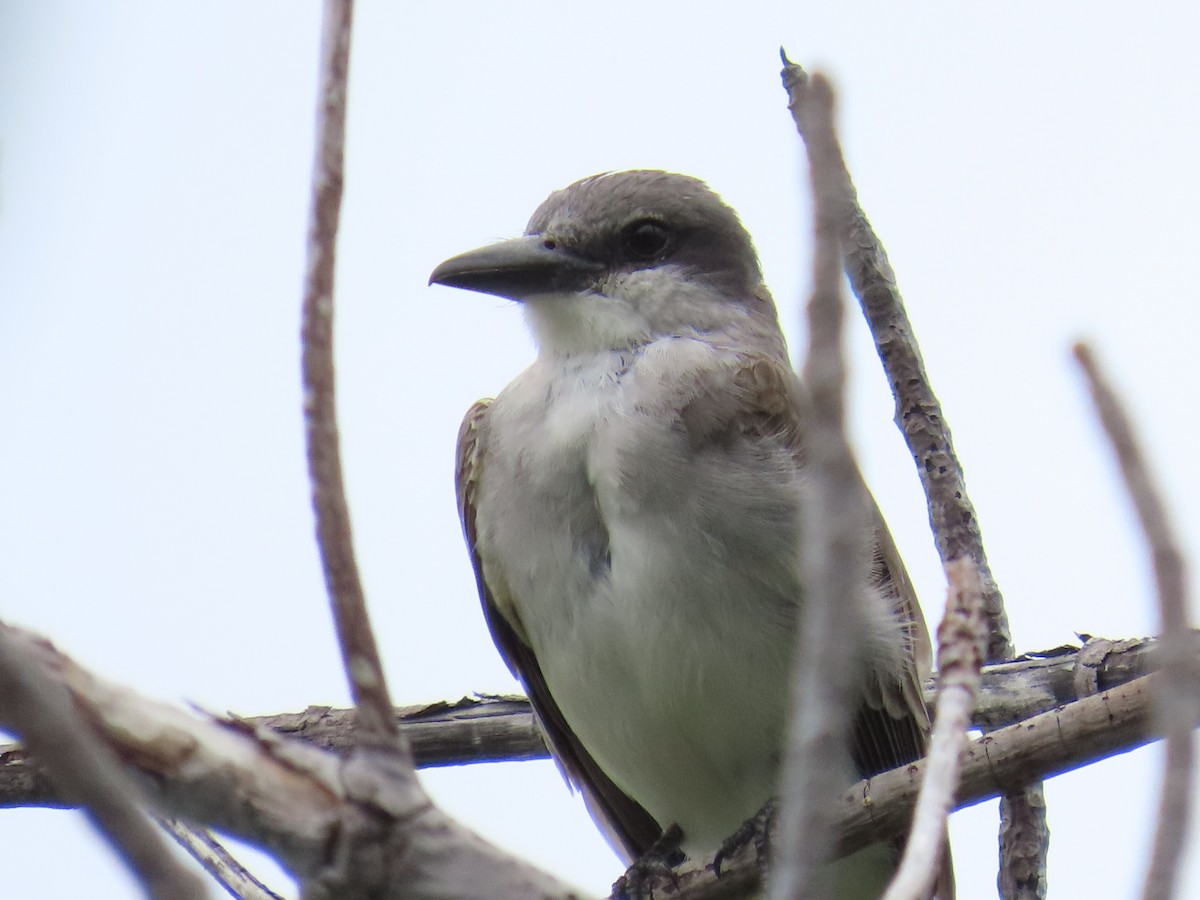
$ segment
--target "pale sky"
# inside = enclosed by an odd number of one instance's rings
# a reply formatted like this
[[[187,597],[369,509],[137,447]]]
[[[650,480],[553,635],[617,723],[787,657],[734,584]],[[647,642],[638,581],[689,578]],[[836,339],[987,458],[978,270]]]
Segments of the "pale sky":
[[[808,288],[809,214],[803,159],[778,81],[778,48],[836,81],[844,147],[864,205],[889,252],[964,465],[1019,650],[1048,649],[1085,634],[1140,637],[1156,630],[1148,557],[1067,350],[1077,336],[1093,338],[1138,420],[1188,553],[1200,556],[1200,469],[1195,465],[1197,363],[1200,124],[1200,8],[1194,3],[1019,3],[861,3],[360,4],[353,38],[347,186],[339,257],[337,339],[343,451],[361,567],[395,698],[406,704],[516,688],[487,637],[456,518],[451,467],[459,418],[474,399],[497,392],[534,353],[514,303],[425,285],[431,268],[448,256],[519,231],[548,192],[596,171],[655,166],[702,176],[739,211],[756,242],[794,349],[802,346],[800,303]],[[303,458],[297,343],[320,9],[314,3],[9,2],[0,11],[0,617],[42,632],[94,671],[164,700],[249,715],[348,702],[315,553]],[[1050,782],[1050,897],[1134,897],[1141,881],[1158,783],[1159,748],[1149,748]],[[440,804],[492,838],[599,895],[621,868],[549,762],[441,769],[423,779]],[[891,419],[891,401],[865,327],[851,328],[853,433],[862,468],[897,538],[932,623],[941,616],[943,586],[915,471]],[[0,811],[0,896],[48,898],[137,896],[132,884],[76,812]],[[996,811],[993,802],[955,815],[951,829],[962,900],[994,897]],[[1200,837],[1191,836],[1187,896],[1200,896]]]

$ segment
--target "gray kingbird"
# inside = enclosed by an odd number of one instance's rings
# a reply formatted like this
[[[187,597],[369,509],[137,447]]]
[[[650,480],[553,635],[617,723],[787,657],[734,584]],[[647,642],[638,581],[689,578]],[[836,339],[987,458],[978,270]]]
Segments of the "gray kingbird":
[[[488,626],[502,657],[523,684],[566,779],[581,790],[594,819],[627,860],[639,857],[674,822],[683,832],[682,848],[690,855],[710,853],[776,793],[798,619],[806,594],[798,538],[806,486],[801,393],[752,242],[734,212],[701,181],[656,170],[595,175],[552,194],[535,212],[523,236],[464,253],[437,266],[430,282],[519,300],[538,348],[537,359],[493,400],[480,400],[467,413],[458,439],[457,490],[460,514]],[[876,520],[860,696],[846,752],[848,783],[921,757],[930,723],[919,685],[929,670],[929,641],[922,615],[891,537],[870,500]],[[832,897],[877,898],[896,866],[896,846],[878,844],[832,866]]]

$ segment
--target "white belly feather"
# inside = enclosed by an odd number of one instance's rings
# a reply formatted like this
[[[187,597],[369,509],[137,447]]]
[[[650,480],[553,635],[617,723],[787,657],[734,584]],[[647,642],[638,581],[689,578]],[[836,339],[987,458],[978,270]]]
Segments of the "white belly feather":
[[[799,477],[745,493],[727,476],[731,458],[695,455],[670,421],[651,419],[630,406],[637,369],[625,370],[631,360],[616,353],[597,355],[567,373],[537,364],[520,377],[521,391],[503,393],[491,406],[485,476],[477,508],[478,544],[489,580],[503,584],[566,720],[603,768],[662,823],[679,823],[689,848],[711,850],[774,793],[783,722],[799,582],[794,558],[747,567],[745,544],[779,545],[781,536],[756,534],[798,514]],[[761,478],[777,479],[791,467],[747,458],[741,464],[761,464]],[[520,408],[516,396],[536,398],[541,411]],[[794,525],[782,545],[797,547]]]

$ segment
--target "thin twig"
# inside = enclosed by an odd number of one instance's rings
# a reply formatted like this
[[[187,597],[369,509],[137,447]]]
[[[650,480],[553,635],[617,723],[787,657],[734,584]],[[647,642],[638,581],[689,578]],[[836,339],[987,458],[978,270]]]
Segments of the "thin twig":
[[[850,175],[843,167],[841,182],[845,191],[839,202],[845,268],[868,323],[896,402],[895,420],[911,452],[925,492],[933,537],[943,565],[960,558],[973,559],[984,585],[984,602],[989,625],[988,661],[1010,658],[1015,652],[1001,594],[987,562],[975,511],[967,493],[962,469],[955,455],[949,427],[931,385],[887,255],[860,205]],[[1049,838],[1042,787],[1033,785],[1002,802],[1000,838],[1000,887],[1003,900],[1030,900],[1045,897],[1045,872]],[[804,111],[807,73],[784,56],[783,82],[789,97],[789,108],[803,140],[809,141]]]
[[[167,833],[190,855],[233,897],[239,900],[284,900],[281,896],[273,891],[258,879],[235,858],[206,829],[194,827],[174,819],[161,818],[157,821]]]
[[[953,562],[946,567],[949,586],[946,612],[938,632],[938,668],[940,687],[926,771],[905,853],[898,871],[882,900],[927,900],[933,887],[946,837],[947,818],[954,805],[962,754],[968,743],[968,734],[986,646],[987,628],[983,608],[982,586],[973,564],[966,559]]]
[[[344,141],[352,0],[327,0],[323,24],[316,149],[309,223],[307,274],[303,305],[303,375],[309,472],[316,518],[316,533],[344,664],[360,719],[360,732],[365,739],[395,739],[398,734],[376,642],[369,623],[364,594],[354,554],[350,519],[344,491],[336,416],[333,344],[333,295],[336,243],[343,184]]]
[[[808,149],[815,209],[814,286],[808,309],[810,336],[804,375],[812,402],[806,432],[812,486],[803,509],[802,550],[806,592],[792,685],[792,711],[784,766],[778,842],[771,888],[773,900],[824,896],[814,870],[831,848],[828,812],[846,763],[845,752],[863,611],[854,600],[865,590],[864,513],[859,476],[846,446],[843,400],[845,376],[841,333],[844,314],[836,204],[841,154],[834,131],[832,86],[818,74],[810,85]]]
[[[1151,553],[1156,581],[1160,619],[1161,674],[1156,702],[1160,725],[1166,734],[1166,754],[1155,839],[1143,887],[1143,900],[1169,900],[1174,892],[1191,817],[1190,804],[1193,776],[1192,722],[1200,711],[1200,672],[1192,655],[1184,558],[1174,534],[1167,509],[1141,449],[1132,424],[1119,398],[1100,370],[1091,347],[1079,342],[1072,350],[1086,377],[1097,413],[1110,440]]]
[[[76,711],[67,690],[48,675],[46,669],[57,661],[47,646],[27,634],[0,624],[0,722],[19,735],[47,770],[61,791],[77,800],[90,820],[142,885],[149,896],[163,900],[191,900],[210,896],[200,876],[179,863],[151,818],[141,808],[141,791],[121,768],[115,753],[91,731]]]

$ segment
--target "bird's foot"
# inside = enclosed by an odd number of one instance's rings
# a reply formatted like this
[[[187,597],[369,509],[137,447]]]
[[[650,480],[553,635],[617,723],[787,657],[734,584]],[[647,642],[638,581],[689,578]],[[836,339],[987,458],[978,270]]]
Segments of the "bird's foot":
[[[717,877],[721,877],[723,864],[737,855],[749,844],[753,844],[756,863],[765,882],[770,854],[770,827],[777,810],[776,800],[771,799],[752,817],[748,819],[730,836],[723,843],[714,855],[713,868]]]
[[[674,868],[683,861],[684,855],[680,849],[683,833],[678,824],[672,824],[655,842],[614,884],[612,896],[624,900],[652,900],[656,896],[662,896],[668,891],[678,891],[679,883]]]

